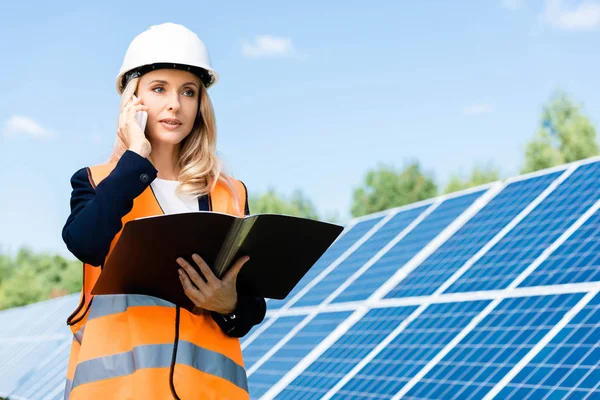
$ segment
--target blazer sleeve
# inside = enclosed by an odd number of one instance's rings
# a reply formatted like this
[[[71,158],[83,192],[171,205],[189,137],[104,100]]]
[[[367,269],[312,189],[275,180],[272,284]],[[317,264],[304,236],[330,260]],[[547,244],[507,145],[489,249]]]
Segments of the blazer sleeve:
[[[264,298],[260,297],[256,297],[238,294],[238,299],[236,309],[232,315],[224,315],[214,312],[212,314],[214,320],[227,335],[234,337],[243,337],[256,325],[262,322],[266,313],[266,302]],[[245,215],[250,215],[248,200],[248,193],[246,187],[243,183],[246,192]]]
[[[107,254],[112,240],[122,227],[122,218],[133,208],[133,200],[143,192],[157,176],[157,171],[149,160],[127,149],[109,175],[98,184],[94,182],[89,168],[83,168],[74,173],[71,179],[72,192],[70,202],[71,211],[62,230],[62,237],[69,251],[82,262],[95,266],[102,265]]]

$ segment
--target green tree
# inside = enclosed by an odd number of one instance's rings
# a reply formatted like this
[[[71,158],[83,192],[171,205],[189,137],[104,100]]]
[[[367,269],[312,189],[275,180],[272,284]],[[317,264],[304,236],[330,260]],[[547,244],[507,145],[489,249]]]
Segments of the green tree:
[[[526,173],[567,163],[593,156],[599,154],[599,149],[596,137],[596,131],[590,120],[582,111],[582,106],[571,100],[567,94],[562,91],[557,91],[543,107],[540,125],[532,141],[527,144],[525,151],[525,161],[521,172]]]
[[[351,211],[352,216],[356,217],[427,199],[437,195],[437,186],[432,177],[423,172],[418,162],[413,162],[406,165],[402,171],[398,171],[390,165],[380,164],[374,169],[368,171],[364,179],[364,183],[354,191],[354,196]]]
[[[5,255],[0,256],[0,265],[5,262],[8,266],[2,267],[3,271],[9,271],[3,274],[0,283],[0,309],[20,306],[79,291],[82,281],[82,266],[80,262],[68,260],[58,255],[53,255],[42,253],[37,254],[26,248],[21,248],[13,259]]]
[[[475,166],[471,173],[470,177],[464,178],[459,174],[452,175],[444,190],[445,193],[450,193],[496,181],[500,179],[500,174],[499,169],[490,163],[486,165]]]
[[[273,188],[269,188],[266,193],[259,195],[249,195],[249,206],[252,214],[269,213],[283,214],[313,219],[319,219],[313,203],[299,190],[295,190],[289,200],[278,194]]]

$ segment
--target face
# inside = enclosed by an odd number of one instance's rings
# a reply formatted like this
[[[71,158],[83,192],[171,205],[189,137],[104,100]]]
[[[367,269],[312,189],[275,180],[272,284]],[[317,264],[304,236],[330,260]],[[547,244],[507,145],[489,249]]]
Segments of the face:
[[[140,79],[137,91],[137,97],[141,98],[143,104],[149,107],[146,134],[151,142],[161,142],[175,145],[180,143],[191,131],[198,112],[199,92],[200,79],[195,75],[187,71],[168,69],[161,69],[145,73]]]

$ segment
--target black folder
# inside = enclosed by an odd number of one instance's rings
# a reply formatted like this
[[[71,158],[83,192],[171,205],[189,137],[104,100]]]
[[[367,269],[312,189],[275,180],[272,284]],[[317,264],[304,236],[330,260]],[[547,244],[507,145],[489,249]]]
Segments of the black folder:
[[[167,300],[191,311],[194,306],[185,294],[177,273],[179,266],[175,259],[182,257],[199,272],[199,268],[190,256],[195,253],[199,254],[211,268],[217,277],[221,278],[232,264],[245,254],[251,257],[244,265],[237,277],[237,291],[241,294],[277,299],[284,299],[306,273],[319,259],[343,231],[343,227],[337,224],[304,218],[278,214],[261,214],[239,217],[217,212],[198,211],[187,213],[161,215],[133,220],[126,223],[120,237],[105,264],[92,294],[146,294]]]

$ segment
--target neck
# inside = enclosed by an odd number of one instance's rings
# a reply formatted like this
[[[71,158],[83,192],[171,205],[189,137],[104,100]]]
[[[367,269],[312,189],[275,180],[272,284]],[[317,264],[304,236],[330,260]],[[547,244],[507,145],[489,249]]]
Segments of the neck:
[[[166,143],[157,143],[155,142],[150,144],[152,149],[149,158],[158,172],[158,178],[172,180],[177,180],[179,175],[178,159],[179,149],[179,145],[174,145]]]

